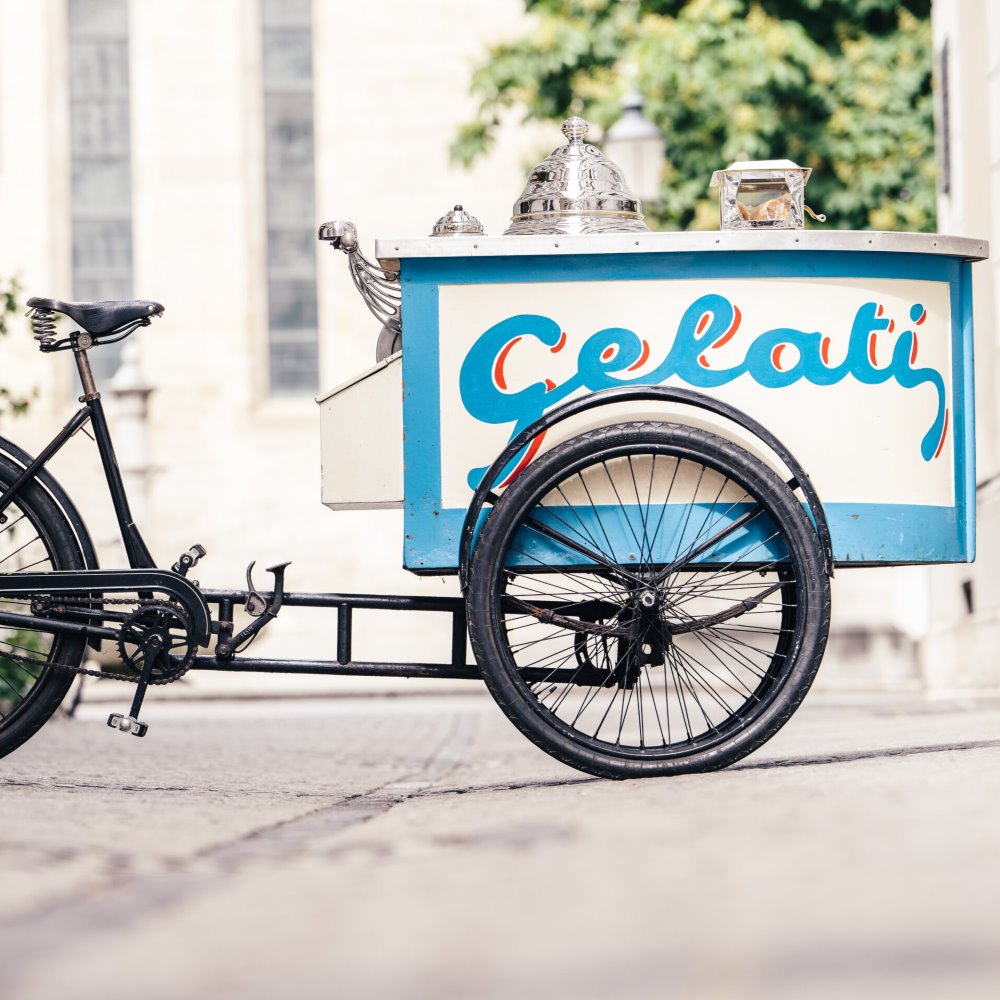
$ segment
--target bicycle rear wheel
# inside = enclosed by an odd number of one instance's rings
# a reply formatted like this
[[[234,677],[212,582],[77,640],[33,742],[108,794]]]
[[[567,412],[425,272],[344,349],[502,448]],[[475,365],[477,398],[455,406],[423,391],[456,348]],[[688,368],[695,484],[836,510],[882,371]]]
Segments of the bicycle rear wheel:
[[[74,673],[58,665],[74,667],[82,664],[85,653],[85,639],[7,625],[0,625],[0,756],[6,755],[26,741],[51,717],[72,684]],[[36,484],[29,484],[5,513],[6,521],[0,524],[0,574],[83,569],[85,564],[80,547],[68,521],[50,497]],[[16,614],[29,614],[31,601],[46,596],[40,594],[15,597],[0,596],[0,611]],[[21,469],[0,455],[0,494],[13,483]]]
[[[800,502],[773,471],[734,443],[690,426],[643,422],[613,425],[585,433],[550,450],[529,466],[498,499],[476,544],[470,577],[469,614],[471,640],[485,681],[501,708],[526,736],[556,758],[590,773],[616,778],[718,769],[753,751],[778,731],[803,699],[820,663],[829,627],[830,588],[816,533]]]

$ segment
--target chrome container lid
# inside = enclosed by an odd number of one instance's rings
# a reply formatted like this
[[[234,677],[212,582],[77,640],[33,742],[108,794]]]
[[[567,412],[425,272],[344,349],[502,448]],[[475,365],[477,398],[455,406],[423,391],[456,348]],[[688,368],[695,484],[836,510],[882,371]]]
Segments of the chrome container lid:
[[[456,204],[453,210],[448,212],[435,223],[430,235],[436,237],[470,235],[480,235],[484,233],[481,222],[465,210],[461,204]]]
[[[630,190],[619,167],[605,157],[599,149],[582,141],[590,125],[580,117],[571,117],[562,124],[562,131],[568,142],[556,149],[531,172],[524,191],[515,203],[511,223],[504,235],[583,234],[609,232],[649,232],[641,211],[641,203]]]

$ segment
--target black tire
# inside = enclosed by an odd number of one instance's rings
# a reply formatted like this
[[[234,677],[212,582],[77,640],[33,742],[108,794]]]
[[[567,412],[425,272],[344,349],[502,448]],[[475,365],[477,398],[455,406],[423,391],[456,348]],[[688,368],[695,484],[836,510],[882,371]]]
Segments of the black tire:
[[[75,674],[56,665],[80,666],[85,656],[85,641],[78,637],[24,630],[0,625],[0,756],[5,756],[29,739],[53,714],[71,685]],[[86,566],[79,544],[66,518],[49,496],[36,484],[29,484],[5,513],[6,521],[0,525],[0,573],[82,569]],[[0,455],[0,493],[12,484],[21,469],[5,457]],[[29,601],[0,596],[0,609],[14,613],[30,613]],[[31,663],[10,657],[5,652],[27,658]]]
[[[700,429],[665,423],[643,422],[612,425],[582,434],[549,450],[527,467],[498,499],[477,540],[471,568],[468,613],[472,646],[487,686],[504,712],[531,741],[562,762],[599,776],[620,778],[715,770],[759,748],[788,720],[805,696],[822,658],[829,628],[830,586],[816,533],[799,500],[770,468],[730,441]]]

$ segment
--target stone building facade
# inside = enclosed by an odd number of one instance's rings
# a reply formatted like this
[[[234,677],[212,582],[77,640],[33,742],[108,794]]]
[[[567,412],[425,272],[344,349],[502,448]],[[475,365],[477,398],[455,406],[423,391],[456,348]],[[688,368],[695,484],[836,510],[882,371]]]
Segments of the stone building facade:
[[[206,586],[240,586],[248,561],[258,560],[258,587],[268,582],[260,567],[291,559],[290,589],[442,593],[442,580],[419,581],[401,569],[401,513],[330,513],[319,501],[319,422],[315,396],[373,363],[378,328],[351,284],[343,256],[316,242],[318,223],[335,217],[355,221],[369,254],[375,235],[426,233],[440,215],[461,201],[494,233],[503,230],[531,159],[548,151],[512,123],[495,153],[469,172],[451,166],[446,155],[455,127],[475,111],[466,86],[472,65],[490,42],[524,28],[521,0],[349,3],[296,0],[0,0],[0,275],[18,275],[25,294],[69,299],[135,297],[163,302],[165,316],[132,337],[143,374],[152,387],[144,454],[121,454],[126,469],[149,471],[141,524],[157,561],[167,565],[195,541],[209,549],[196,574]],[[6,421],[0,432],[37,450],[73,411],[78,389],[68,355],[40,356],[26,329],[15,322],[15,330],[0,346],[3,383],[38,393],[28,418]],[[91,442],[79,434],[56,461],[57,474],[82,509],[106,563],[116,562],[114,522]],[[269,629],[254,649],[288,656],[329,655],[335,618],[291,611]],[[359,654],[409,657],[426,624],[404,618],[370,627],[379,649],[365,649],[365,618],[359,617]],[[105,392],[111,419],[122,423],[113,394]],[[353,431],[367,433],[363,414]]]
[[[520,0],[384,0],[380,4],[289,0],[0,0],[0,275],[18,274],[25,293],[68,298],[152,298],[166,305],[165,317],[134,336],[132,362],[152,388],[144,434],[129,433],[127,402],[106,394],[141,523],[156,558],[167,566],[195,541],[210,550],[195,574],[208,586],[240,586],[250,559],[260,567],[291,559],[291,589],[454,594],[453,580],[417,579],[400,569],[402,518],[400,511],[330,513],[319,502],[318,411],[313,397],[372,364],[378,328],[352,286],[342,257],[314,241],[319,221],[346,217],[357,224],[365,250],[376,235],[427,233],[435,219],[460,201],[494,234],[503,230],[528,168],[555,145],[552,127],[524,129],[512,115],[491,154],[469,172],[450,166],[446,150],[458,123],[472,116],[469,71],[489,43],[530,26]],[[977,272],[982,559],[976,567],[839,573],[833,636],[820,684],[945,689],[997,683],[986,664],[1000,591],[988,572],[990,552],[998,548],[994,304],[992,263]],[[998,19],[987,0],[937,1],[934,14],[939,49],[949,46],[948,126],[952,187],[942,195],[941,231],[991,235],[1000,115],[997,99]],[[0,432],[37,450],[72,412],[78,392],[67,356],[39,356],[24,326],[0,344],[0,381],[38,394],[28,418],[5,421]],[[90,441],[80,434],[54,464],[57,474],[78,501],[106,563],[116,562],[115,526]],[[447,656],[447,628],[436,638],[420,618],[366,622],[360,617],[356,656]],[[330,656],[335,617],[292,609],[267,630],[254,652],[293,656]],[[101,369],[113,373],[121,358],[109,353]],[[369,432],[361,415],[354,433]]]

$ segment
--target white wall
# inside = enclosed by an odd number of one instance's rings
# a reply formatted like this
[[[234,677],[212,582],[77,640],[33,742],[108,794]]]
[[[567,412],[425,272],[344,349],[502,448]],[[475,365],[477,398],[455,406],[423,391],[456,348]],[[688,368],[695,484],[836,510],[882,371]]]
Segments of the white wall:
[[[948,135],[944,136],[940,102],[938,110],[939,145],[947,138],[951,162],[951,191],[938,193],[939,230],[990,239],[993,259],[974,265],[977,452],[978,501],[977,506],[977,561],[974,565],[929,569],[931,619],[928,634],[921,647],[922,670],[928,691],[943,694],[958,690],[996,690],[1000,685],[1000,587],[995,566],[1000,552],[1000,416],[997,405],[1000,374],[997,282],[1000,275],[1000,260],[997,255],[1000,214],[1000,6],[988,0],[935,0],[932,10],[936,59],[948,45]],[[971,588],[973,611],[968,608],[962,585]]]

